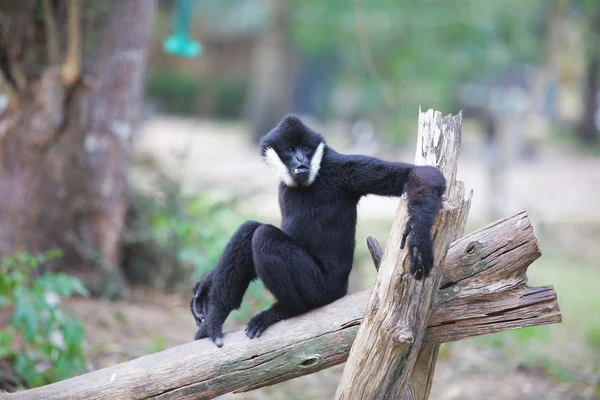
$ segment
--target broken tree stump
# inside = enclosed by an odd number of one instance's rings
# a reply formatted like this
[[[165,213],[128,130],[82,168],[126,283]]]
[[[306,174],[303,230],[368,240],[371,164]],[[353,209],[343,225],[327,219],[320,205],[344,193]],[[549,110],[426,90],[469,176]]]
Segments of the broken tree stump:
[[[460,151],[462,114],[442,118],[441,113],[429,110],[419,113],[416,164],[434,166],[441,170],[446,179],[447,185],[443,207],[433,227],[435,265],[428,279],[417,281],[409,274],[410,260],[407,247],[403,250],[398,247],[408,219],[406,194],[402,197],[379,269],[377,279],[363,321],[353,345],[335,399],[401,399],[405,397],[412,372],[420,351],[433,301],[442,278],[444,261],[449,245],[461,236],[464,230],[472,193],[466,199],[464,184],[456,180],[458,157]]]

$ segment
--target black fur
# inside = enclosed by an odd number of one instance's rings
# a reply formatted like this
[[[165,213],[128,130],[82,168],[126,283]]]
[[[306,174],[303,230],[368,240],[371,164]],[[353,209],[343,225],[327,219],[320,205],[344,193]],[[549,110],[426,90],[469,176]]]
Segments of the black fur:
[[[274,323],[335,301],[347,294],[348,280],[353,261],[357,215],[357,204],[361,197],[368,195],[400,196],[407,191],[409,206],[409,219],[400,246],[404,247],[407,236],[411,265],[410,273],[418,280],[428,276],[434,263],[432,241],[430,230],[442,205],[442,196],[445,190],[445,180],[440,171],[432,167],[385,161],[361,155],[342,155],[325,145],[319,171],[313,182],[309,184],[308,173],[295,167],[312,159],[319,144],[324,141],[322,136],[303,124],[297,117],[287,116],[262,140],[263,156],[268,148],[274,149],[298,185],[290,186],[280,182],[279,199],[282,216],[282,228],[249,220],[239,228],[230,240],[214,270],[195,285],[191,308],[199,328],[195,338],[211,337],[217,346],[222,347],[222,326],[229,313],[240,306],[245,291],[253,279],[260,278],[277,300],[271,308],[256,315],[248,324],[246,332],[250,338],[259,337],[266,328]]]

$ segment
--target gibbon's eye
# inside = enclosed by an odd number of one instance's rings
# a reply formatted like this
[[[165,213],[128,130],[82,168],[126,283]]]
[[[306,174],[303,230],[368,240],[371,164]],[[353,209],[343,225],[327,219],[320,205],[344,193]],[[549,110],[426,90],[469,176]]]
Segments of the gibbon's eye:
[[[309,147],[305,145],[302,147],[305,152],[309,152]]]
[[[292,146],[288,146],[286,150],[286,151],[291,153],[294,152],[294,147]]]

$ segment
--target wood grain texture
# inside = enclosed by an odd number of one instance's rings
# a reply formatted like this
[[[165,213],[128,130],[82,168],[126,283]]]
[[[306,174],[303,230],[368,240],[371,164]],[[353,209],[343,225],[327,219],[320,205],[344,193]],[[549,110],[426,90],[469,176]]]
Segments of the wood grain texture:
[[[406,251],[389,243],[399,243],[402,233],[407,222],[406,197],[401,200],[379,270],[377,280],[362,324],[353,345],[336,394],[336,399],[398,399],[404,396],[425,335],[431,307],[442,278],[442,267],[447,251],[453,241],[462,236],[470,204],[471,195],[466,198],[464,185],[456,180],[458,157],[460,151],[462,114],[442,118],[441,113],[430,110],[419,113],[417,147],[415,164],[436,166],[445,175],[447,184],[444,205],[432,229],[434,244],[435,266],[428,280],[417,281],[409,275],[410,260]]]
[[[0,394],[0,399],[116,399],[209,399],[231,392],[247,391],[312,373],[345,362],[362,319],[373,288],[369,288],[341,299],[331,304],[301,316],[278,323],[269,328],[261,338],[249,340],[242,331],[225,333],[225,345],[220,350],[208,339],[191,342],[167,350],[39,388],[21,392],[16,395]],[[423,342],[432,344],[463,339],[477,335],[525,326],[561,322],[561,317],[552,287],[530,288],[526,286],[525,270],[540,254],[530,221],[524,211],[493,223],[453,243],[448,251],[442,279],[442,296],[437,297]],[[476,282],[479,290],[454,290],[469,281]],[[496,285],[498,281],[509,281],[515,285]],[[514,276],[521,281],[515,284]]]

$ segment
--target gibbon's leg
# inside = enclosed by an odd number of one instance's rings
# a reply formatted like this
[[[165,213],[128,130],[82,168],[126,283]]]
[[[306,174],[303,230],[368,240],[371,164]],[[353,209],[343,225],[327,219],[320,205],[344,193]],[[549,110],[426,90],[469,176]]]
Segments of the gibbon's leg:
[[[257,277],[252,258],[252,239],[255,232],[262,224],[255,221],[248,221],[242,225],[238,229],[230,239],[214,269],[211,273],[197,284],[195,294],[192,300],[192,311],[196,318],[199,329],[194,338],[199,339],[209,336],[219,348],[223,345],[222,336],[222,326],[231,311],[238,308],[241,304],[244,294],[250,282]],[[200,322],[197,314],[201,315],[205,320]]]
[[[328,293],[321,267],[317,263],[305,249],[294,243],[291,237],[276,227],[265,224],[256,230],[252,242],[254,265],[258,276],[273,295],[277,301],[272,307],[253,317],[246,328],[246,333],[250,338],[259,337],[266,328],[276,322],[302,313],[327,303],[335,288]]]

